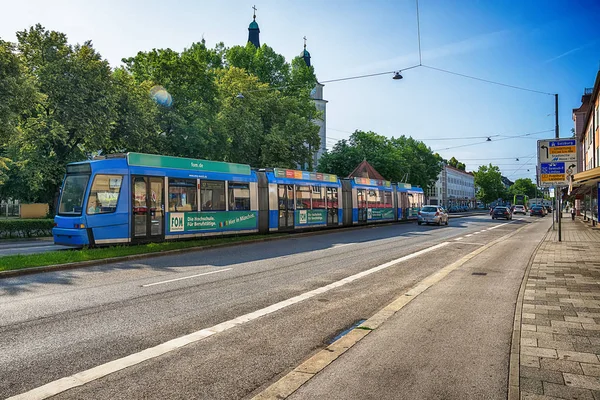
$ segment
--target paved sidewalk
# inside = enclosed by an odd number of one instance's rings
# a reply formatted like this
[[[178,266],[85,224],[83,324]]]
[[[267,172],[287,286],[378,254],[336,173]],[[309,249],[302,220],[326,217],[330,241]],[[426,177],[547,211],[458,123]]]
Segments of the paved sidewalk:
[[[562,221],[562,242],[557,241],[558,231],[549,231],[534,257],[527,279],[523,300],[521,324],[519,383],[521,399],[585,399],[600,400],[600,231],[577,218],[574,222],[566,212]]]

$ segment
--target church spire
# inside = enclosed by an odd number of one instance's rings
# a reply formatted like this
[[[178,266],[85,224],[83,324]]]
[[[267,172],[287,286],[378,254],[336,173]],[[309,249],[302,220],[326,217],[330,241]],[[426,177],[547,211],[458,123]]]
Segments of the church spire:
[[[311,57],[310,54],[306,49],[306,40],[307,40],[306,36],[303,37],[304,41],[304,49],[301,55],[305,62],[308,67],[312,66],[311,65],[310,60]]]
[[[254,13],[253,14],[253,20],[250,24],[248,30],[249,31],[248,42],[252,43],[256,48],[260,47],[259,35],[260,31],[259,27],[255,20],[256,18],[256,14],[257,7],[253,6]]]

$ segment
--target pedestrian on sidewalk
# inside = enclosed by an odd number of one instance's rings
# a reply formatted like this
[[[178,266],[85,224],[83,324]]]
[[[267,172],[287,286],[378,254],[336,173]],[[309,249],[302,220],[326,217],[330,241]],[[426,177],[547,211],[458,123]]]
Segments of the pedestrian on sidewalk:
[[[571,209],[571,215],[573,221],[575,219],[576,211],[575,207],[573,206]]]

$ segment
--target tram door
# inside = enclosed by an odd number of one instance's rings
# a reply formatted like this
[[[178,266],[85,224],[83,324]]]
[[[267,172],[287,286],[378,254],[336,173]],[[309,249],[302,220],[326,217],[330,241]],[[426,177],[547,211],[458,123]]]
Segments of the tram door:
[[[331,225],[333,226],[338,225],[338,210],[339,206],[338,199],[338,188],[332,187],[327,187],[326,192],[327,190],[327,225]]]
[[[399,215],[398,217],[399,221],[401,219],[408,219],[409,213],[409,209],[410,205],[409,203],[408,194],[405,192],[399,192],[400,197],[399,202],[400,207],[403,215]]]
[[[279,184],[278,187],[279,220],[279,229],[282,230],[289,229],[293,229],[294,225],[294,185],[283,185]]]
[[[159,177],[139,176],[132,176],[132,241],[146,241],[150,240],[157,241],[164,239],[164,222],[165,218],[164,197],[164,178]]]
[[[357,189],[357,194],[358,222],[361,223],[366,223],[367,221],[367,194],[365,189]]]

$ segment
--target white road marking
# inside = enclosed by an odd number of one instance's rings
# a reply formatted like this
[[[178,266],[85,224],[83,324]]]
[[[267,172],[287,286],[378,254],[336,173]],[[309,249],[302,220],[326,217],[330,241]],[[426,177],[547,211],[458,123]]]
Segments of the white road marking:
[[[465,238],[462,237],[457,238],[453,239],[456,241],[462,240]]]
[[[143,285],[141,286],[144,287],[148,287],[161,284],[173,282],[197,277],[202,276],[218,273],[227,271],[233,269],[231,268],[225,268],[227,269],[222,269],[214,271],[207,272],[190,276],[182,277],[154,283]]]
[[[331,247],[329,248],[331,249],[343,247],[351,245],[359,244],[357,243],[345,243],[343,244],[335,244]]]
[[[465,237],[469,237],[474,235],[472,234],[469,234],[465,235]]]
[[[8,400],[24,400],[45,399],[56,395],[72,388],[77,387],[137,364],[160,356],[187,345],[261,317],[344,285],[374,273],[429,252],[436,250],[449,244],[449,241],[438,244],[388,262],[345,278],[327,285],[274,304],[264,308],[221,323],[163,343],[130,355],[54,381],[21,394],[9,398]]]

